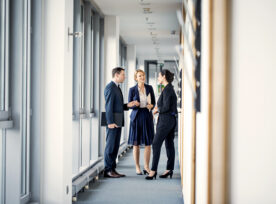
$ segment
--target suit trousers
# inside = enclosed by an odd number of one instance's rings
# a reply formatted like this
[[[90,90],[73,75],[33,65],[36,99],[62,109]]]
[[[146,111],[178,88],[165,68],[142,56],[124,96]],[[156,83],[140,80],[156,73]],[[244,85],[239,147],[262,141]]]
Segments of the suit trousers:
[[[151,170],[156,171],[157,171],[159,161],[160,157],[161,148],[164,141],[165,140],[166,151],[168,160],[167,161],[167,170],[172,170],[174,169],[175,157],[175,153],[174,140],[175,134],[176,120],[175,116],[171,115],[162,115],[160,114],[157,125],[156,130],[156,134],[153,141],[152,147],[153,151],[153,155],[152,166]]]
[[[106,143],[104,155],[104,159],[105,171],[110,171],[115,169],[116,167],[116,161],[120,145],[121,133],[121,128],[115,128],[111,129],[107,127],[106,131],[107,133],[106,139]]]

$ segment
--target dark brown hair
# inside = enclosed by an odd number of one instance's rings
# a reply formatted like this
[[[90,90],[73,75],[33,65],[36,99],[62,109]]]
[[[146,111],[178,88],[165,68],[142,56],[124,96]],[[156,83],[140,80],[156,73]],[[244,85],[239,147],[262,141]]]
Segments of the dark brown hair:
[[[165,74],[165,77],[169,84],[170,83],[174,80],[174,73],[173,73],[166,69],[164,69],[160,72],[163,77]]]
[[[120,74],[121,71],[124,71],[124,68],[120,67],[115,67],[117,68],[113,68],[112,71],[112,77],[114,78],[116,73],[119,74]]]

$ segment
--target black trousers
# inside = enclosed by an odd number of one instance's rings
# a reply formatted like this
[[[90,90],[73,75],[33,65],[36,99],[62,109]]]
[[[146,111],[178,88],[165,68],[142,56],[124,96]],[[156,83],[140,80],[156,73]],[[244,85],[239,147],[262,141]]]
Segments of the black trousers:
[[[152,147],[153,151],[153,155],[152,166],[151,170],[156,171],[157,171],[159,161],[160,157],[161,148],[164,141],[165,140],[166,151],[168,160],[167,161],[167,170],[174,170],[175,156],[174,137],[176,136],[174,135],[176,124],[176,120],[175,116],[171,115],[162,115],[160,114],[157,125],[156,130],[156,134],[153,141]]]
[[[116,161],[118,152],[120,145],[121,132],[121,128],[117,128],[109,129],[107,126],[106,132],[107,130],[106,143],[104,155],[104,159],[105,171],[110,171],[115,169],[116,167]]]

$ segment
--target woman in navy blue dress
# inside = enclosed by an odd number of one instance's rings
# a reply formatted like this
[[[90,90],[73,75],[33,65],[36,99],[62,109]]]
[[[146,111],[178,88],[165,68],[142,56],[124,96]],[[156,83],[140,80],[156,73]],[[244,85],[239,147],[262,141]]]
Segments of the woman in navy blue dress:
[[[144,174],[150,172],[149,164],[150,160],[151,150],[151,145],[153,141],[154,133],[154,128],[152,111],[155,105],[155,98],[152,86],[145,84],[145,72],[141,70],[136,70],[134,78],[137,83],[137,85],[129,89],[129,96],[128,101],[138,101],[137,106],[132,107],[133,111],[131,112],[130,119],[130,127],[128,144],[133,145],[133,154],[136,166],[136,171],[137,175],[142,175],[139,162],[140,152],[140,145],[145,145],[144,158]]]

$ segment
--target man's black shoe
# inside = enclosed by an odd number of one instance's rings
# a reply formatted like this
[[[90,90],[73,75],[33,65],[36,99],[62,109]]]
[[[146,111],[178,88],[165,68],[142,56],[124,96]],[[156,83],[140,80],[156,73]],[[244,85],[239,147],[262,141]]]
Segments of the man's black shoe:
[[[121,177],[125,177],[126,175],[118,173],[114,168],[113,172]]]
[[[104,173],[104,177],[109,178],[120,178],[120,176],[113,171],[105,171]]]

